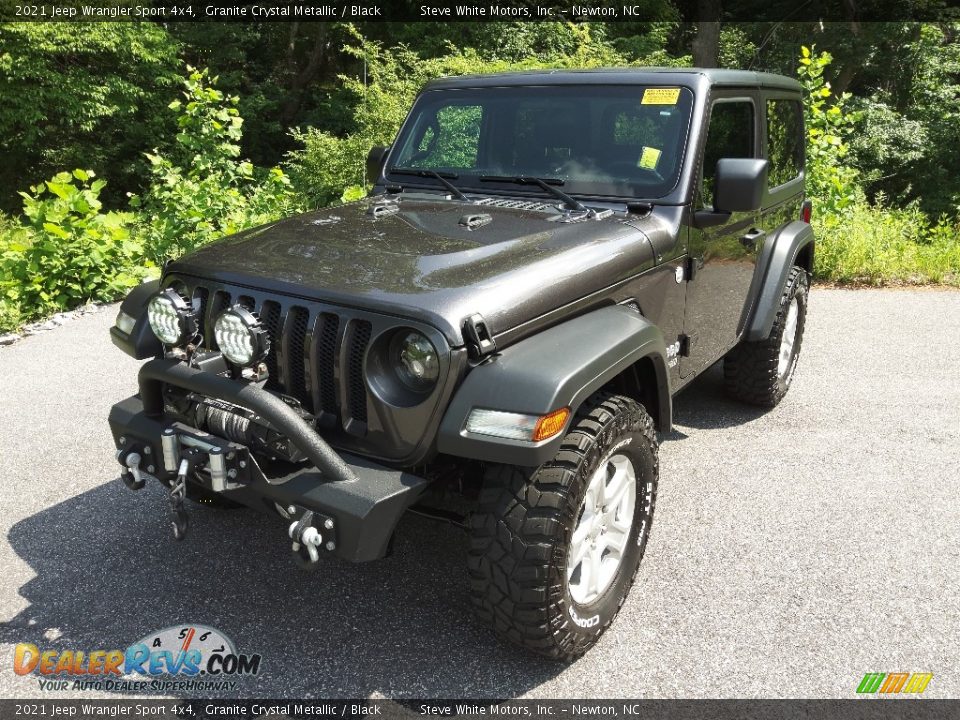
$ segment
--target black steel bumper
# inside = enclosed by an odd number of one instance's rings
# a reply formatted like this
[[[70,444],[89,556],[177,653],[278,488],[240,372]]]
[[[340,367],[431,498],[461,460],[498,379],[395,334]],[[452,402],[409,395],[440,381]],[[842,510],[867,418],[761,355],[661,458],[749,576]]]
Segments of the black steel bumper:
[[[186,447],[203,449],[213,460],[199,477],[206,487],[233,501],[283,517],[289,522],[303,518],[308,511],[314,514],[313,522],[325,539],[320,550],[353,561],[366,561],[384,557],[398,519],[429,484],[426,479],[351,455],[337,453],[285,402],[254,384],[204,372],[174,360],[156,359],[143,365],[139,374],[140,394],[113,405],[108,420],[121,458],[132,451],[146,459],[140,467],[168,485],[176,478],[180,452]],[[297,445],[313,466],[278,477],[266,475],[244,446],[181,424],[164,411],[164,388],[168,384],[243,407],[260,415]]]

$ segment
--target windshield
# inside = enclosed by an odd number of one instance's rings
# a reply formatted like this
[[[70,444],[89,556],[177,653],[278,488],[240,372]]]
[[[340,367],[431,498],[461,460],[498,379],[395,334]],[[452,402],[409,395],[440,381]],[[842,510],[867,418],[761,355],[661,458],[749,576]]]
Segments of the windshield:
[[[675,187],[680,171],[693,97],[689,89],[673,87],[617,86],[577,86],[567,85],[438,90],[422,93],[398,139],[386,175],[399,183],[435,184],[433,179],[411,181],[409,174],[391,176],[392,168],[429,169],[456,179],[457,188],[483,192],[517,187],[498,183],[497,178],[533,177],[554,180],[566,193],[590,196],[644,199],[662,198]],[[532,185],[523,191],[539,193]]]

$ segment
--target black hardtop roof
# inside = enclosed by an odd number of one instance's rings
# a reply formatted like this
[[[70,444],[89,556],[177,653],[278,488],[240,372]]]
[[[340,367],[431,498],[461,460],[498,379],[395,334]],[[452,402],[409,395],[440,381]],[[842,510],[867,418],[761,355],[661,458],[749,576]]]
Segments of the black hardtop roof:
[[[647,67],[631,68],[569,69],[537,70],[440,78],[426,83],[424,90],[535,85],[581,85],[585,84],[638,85],[653,85],[674,84],[691,87],[699,86],[705,83],[713,86],[764,87],[801,92],[802,86],[794,79],[775,74],[741,70],[701,68]]]

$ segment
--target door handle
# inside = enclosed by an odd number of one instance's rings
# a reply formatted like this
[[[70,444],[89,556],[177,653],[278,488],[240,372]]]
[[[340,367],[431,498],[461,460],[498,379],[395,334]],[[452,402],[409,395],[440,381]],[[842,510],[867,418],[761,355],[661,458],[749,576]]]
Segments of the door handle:
[[[751,249],[755,247],[758,241],[766,235],[765,231],[759,229],[753,228],[741,237],[740,241],[743,246]]]

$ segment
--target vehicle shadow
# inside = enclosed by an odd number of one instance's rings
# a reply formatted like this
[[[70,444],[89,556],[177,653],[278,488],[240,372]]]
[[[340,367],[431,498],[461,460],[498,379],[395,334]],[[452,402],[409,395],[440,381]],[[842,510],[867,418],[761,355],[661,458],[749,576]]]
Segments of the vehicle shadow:
[[[283,522],[251,511],[192,506],[190,535],[181,543],[173,540],[165,494],[156,483],[135,494],[115,480],[19,521],[9,532],[9,544],[37,575],[18,590],[30,604],[9,622],[0,625],[0,643],[34,643],[41,649],[68,650],[124,649],[152,631],[194,622],[217,628],[233,639],[239,652],[262,655],[261,674],[237,679],[236,689],[202,694],[214,697],[362,698],[371,696],[512,698],[556,676],[566,666],[539,659],[499,642],[471,616],[466,589],[465,535],[455,528],[412,517],[401,521],[392,557],[363,565],[328,559],[313,573],[295,566]],[[19,682],[37,682],[35,674]]]
[[[703,429],[719,429],[740,426],[760,418],[767,413],[767,409],[745,404],[732,399],[726,394],[723,376],[723,361],[716,363],[702,373],[674,398],[673,415],[674,423],[684,428]],[[675,428],[664,436],[664,440],[684,439],[688,435]]]

